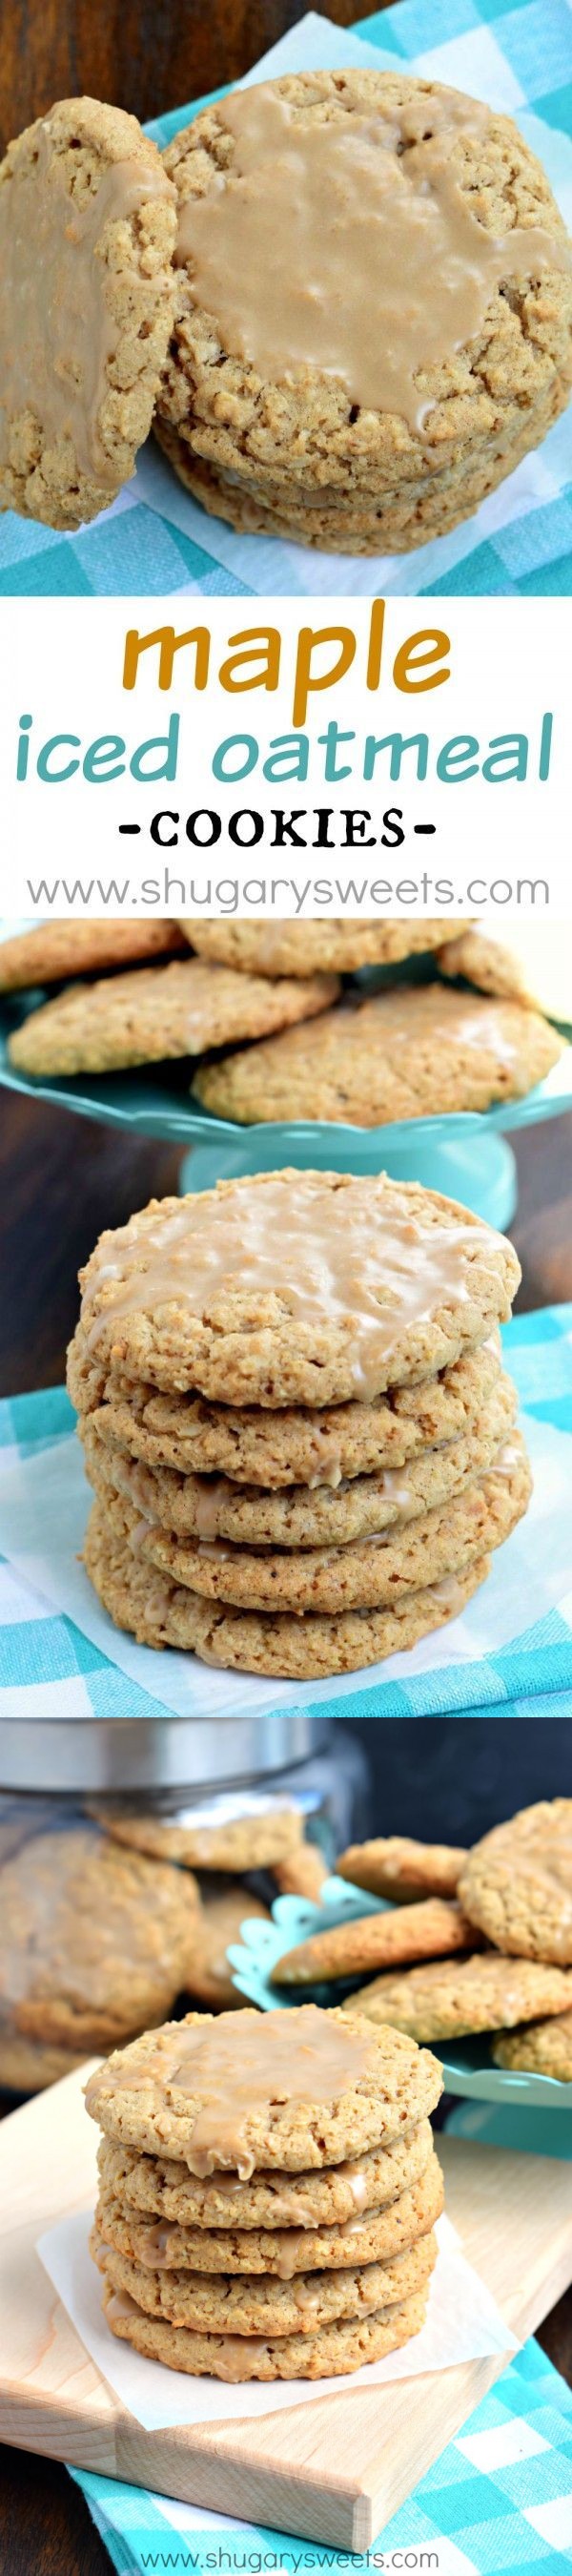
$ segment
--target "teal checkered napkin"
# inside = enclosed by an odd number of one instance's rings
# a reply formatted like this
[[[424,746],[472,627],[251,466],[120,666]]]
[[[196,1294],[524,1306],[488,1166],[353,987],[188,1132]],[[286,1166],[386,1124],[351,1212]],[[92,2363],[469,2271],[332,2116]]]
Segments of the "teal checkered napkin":
[[[572,2559],[572,2395],[536,2343],[530,2340],[383,2531],[367,2556],[344,2554],[305,2540],[230,2519],[73,2469],[115,2568],[123,2576],[206,2576],[206,2570],[226,2576],[260,2576],[267,2570],[294,2576],[300,2569],[338,2576],[349,2566],[363,2576],[375,2565],[437,2567],[441,2576],[514,2576],[563,2576]]]
[[[366,559],[324,555],[262,537],[241,537],[205,513],[183,490],[151,440],[141,455],[136,474],[113,507],[78,535],[66,536],[7,515],[0,525],[0,595],[203,595],[422,595],[569,595],[572,587],[572,461],[569,416],[556,424],[536,455],[529,457],[463,528],[407,556]],[[368,64],[391,69],[405,62],[415,72],[464,89],[511,113],[544,164],[565,214],[572,220],[572,28],[569,0],[527,0],[519,7],[492,0],[401,0],[401,4],[368,17],[349,33],[313,13],[294,26],[255,70],[254,77],[307,68]],[[149,129],[163,147],[203,101],[159,117]]]
[[[532,1509],[495,1561],[487,1584],[452,1627],[363,1675],[342,1676],[328,1685],[307,1682],[293,1701],[292,1684],[208,1670],[192,1658],[172,1653],[162,1659],[112,1629],[77,1563],[86,1519],[79,1446],[73,1435],[73,1415],[64,1390],[58,1389],[0,1405],[0,1605],[0,1715],[15,1717],[254,1716],[306,1706],[322,1717],[417,1717],[485,1711],[508,1717],[572,1713],[572,1309],[571,1305],[514,1319],[503,1334],[507,1363],[518,1387],[536,1483]]]

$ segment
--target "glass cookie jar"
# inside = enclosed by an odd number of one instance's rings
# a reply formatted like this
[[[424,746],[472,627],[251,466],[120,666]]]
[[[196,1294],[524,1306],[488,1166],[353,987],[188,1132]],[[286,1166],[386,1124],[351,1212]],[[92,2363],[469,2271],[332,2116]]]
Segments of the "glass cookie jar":
[[[95,2055],[106,2054],[145,2028],[194,2008],[215,2011],[241,2005],[225,1956],[247,1915],[267,1913],[277,1893],[315,1895],[337,1852],[365,1828],[369,1771],[364,1751],[351,1732],[308,1716],[276,1714],[254,1721],[34,1721],[0,1725],[0,2093],[23,2094],[42,2089]]]

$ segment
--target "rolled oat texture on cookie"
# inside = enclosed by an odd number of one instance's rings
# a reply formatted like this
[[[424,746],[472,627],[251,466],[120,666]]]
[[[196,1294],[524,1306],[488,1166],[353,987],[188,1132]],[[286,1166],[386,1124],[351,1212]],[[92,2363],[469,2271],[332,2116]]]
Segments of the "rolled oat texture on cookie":
[[[176,193],[163,158],[132,115],[88,97],[60,101],[10,145],[0,170],[0,506],[59,529],[75,529],[107,507],[133,473],[137,452],[149,433],[174,316],[175,286],[173,266],[177,221]]]
[[[119,2052],[89,2079],[86,2098],[90,2114],[118,2144],[175,2157],[201,2177],[229,2165],[244,2179],[261,2166],[296,2172],[337,2162],[392,2139],[435,2106],[441,2091],[441,2073],[436,2061],[393,2030],[371,2032],[362,2016],[320,2011],[307,2005],[262,2016],[248,2009],[241,2017],[239,2033],[234,2015],[220,2015],[216,2021],[191,2013],[180,2023],[170,2023]]]
[[[402,986],[369,999],[340,1004],[311,1026],[292,1030],[196,1070],[191,1091],[212,1114],[244,1125],[305,1119],[367,1127],[450,1112],[483,1110],[504,1099],[523,1098],[547,1075],[563,1051],[564,1042],[538,1013],[514,999],[493,999],[452,992],[438,983],[417,988]]]
[[[461,522],[542,437],[567,400],[571,369],[572,276],[564,226],[543,169],[510,119],[454,90],[398,72],[352,70],[302,73],[235,93],[208,108],[170,144],[165,163],[177,189],[176,315],[156,416],[156,432],[179,477],[205,506],[244,530],[282,534],[300,543],[358,553],[407,550]],[[270,277],[264,255],[269,234],[276,248]]]
[[[458,1890],[469,1917],[497,1949],[509,1954],[566,1966],[572,1964],[572,1799],[541,1800],[490,1831],[466,1856]]]

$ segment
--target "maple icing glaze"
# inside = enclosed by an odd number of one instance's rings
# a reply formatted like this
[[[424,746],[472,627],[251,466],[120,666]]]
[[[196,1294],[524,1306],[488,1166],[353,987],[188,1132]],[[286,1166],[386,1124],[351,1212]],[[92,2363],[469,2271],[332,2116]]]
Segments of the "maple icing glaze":
[[[139,216],[151,200],[171,198],[172,192],[166,173],[130,159],[114,161],[83,203],[70,193],[53,151],[48,118],[38,134],[34,163],[19,160],[10,179],[0,187],[0,465],[8,460],[11,420],[29,410],[42,424],[44,445],[71,440],[81,472],[115,488],[118,468],[101,443],[98,415],[109,391],[108,370],[126,330],[106,301],[106,288],[116,272],[99,254],[105,226]]]
[[[95,1247],[84,1286],[81,1314],[90,1350],[96,1348],[102,1332],[131,1313],[156,1312],[171,1302],[218,1329],[222,1301],[240,1293],[240,1329],[261,1337],[269,1322],[261,1312],[263,1299],[276,1299],[273,1327],[291,1324],[322,1337],[325,1324],[351,1339],[355,1393],[366,1399],[376,1394],[386,1365],[412,1328],[427,1323],[442,1306],[463,1307],[471,1297],[472,1257],[487,1259],[501,1240],[490,1228],[468,1219],[424,1225],[412,1206],[411,1213],[399,1206],[397,1188],[376,1193],[370,1179],[344,1175],[334,1181],[321,1173],[287,1171],[258,1180],[246,1178],[236,1185],[160,1205],[151,1220],[143,1210]]]
[[[479,148],[491,123],[487,109],[454,90],[421,93],[397,108],[392,102],[323,122],[310,112],[298,117],[271,83],[236,92],[218,107],[218,118],[235,140],[232,167],[216,174],[205,195],[186,196],[181,205],[176,263],[189,265],[194,300],[214,318],[224,348],[252,365],[264,382],[297,383],[311,370],[340,379],[351,403],[403,416],[412,430],[420,430],[431,400],[418,378],[449,360],[479,332],[495,290],[507,279],[531,280],[544,270],[568,266],[567,243],[540,226],[512,227],[497,237],[479,223],[451,165],[452,150],[461,137],[473,155],[472,184],[479,180]]]
[[[222,2015],[213,2025],[173,2025],[160,2034],[160,2044],[132,2067],[111,2062],[87,2081],[86,2106],[91,2111],[103,2086],[106,2096],[145,2090],[155,2083],[165,2098],[174,2094],[193,2096],[194,2106],[184,2158],[191,2172],[201,2179],[228,2166],[244,2180],[252,2175],[257,2161],[248,2144],[247,2132],[251,2113],[270,2114],[276,2105],[334,2103],[359,2083],[372,2064],[372,2043],[369,2035],[357,2035],[318,2007],[309,2004],[288,2013],[242,2014],[238,2033],[234,2015]]]

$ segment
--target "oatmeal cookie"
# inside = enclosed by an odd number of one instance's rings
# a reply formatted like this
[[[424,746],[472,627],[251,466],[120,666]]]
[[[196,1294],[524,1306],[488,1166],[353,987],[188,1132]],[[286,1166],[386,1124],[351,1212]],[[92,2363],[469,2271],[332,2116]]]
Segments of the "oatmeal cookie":
[[[173,1536],[201,1541],[229,1540],[245,1547],[299,1550],[341,1546],[425,1515],[453,1499],[481,1474],[492,1468],[500,1447],[514,1421],[518,1402],[512,1382],[503,1374],[480,1423],[472,1425],[463,1440],[426,1451],[403,1471],[383,1469],[377,1474],[326,1485],[289,1487],[277,1492],[241,1486],[224,1477],[210,1480],[161,1467],[154,1469],[130,1458],[126,1451],[103,1440],[94,1417],[79,1418],[88,1480],[104,1504],[123,1496],[139,1518],[147,1519]]]
[[[182,2164],[161,2156],[139,2156],[136,2150],[121,2147],[105,2136],[101,2139],[97,2156],[102,2204],[134,2227],[148,2219],[176,2224],[184,2248],[186,2229],[248,2233],[340,2227],[368,2209],[386,2210],[412,2192],[430,2167],[434,2179],[435,2159],[430,2121],[426,2116],[384,2145],[361,2154],[359,2159],[319,2170],[286,2175],[258,2170],[245,2182],[228,2172],[199,2179]],[[146,2260],[150,2249],[146,2234],[110,2238],[139,2260]],[[410,2211],[412,2238],[433,2221],[426,2212],[434,2206],[418,2196]],[[166,2252],[175,2241],[166,2236]]]
[[[404,1593],[426,1589],[504,1543],[527,1508],[531,1492],[531,1476],[521,1434],[513,1433],[486,1474],[470,1482],[444,1507],[344,1546],[293,1551],[248,1548],[216,1541],[187,1541],[171,1537],[156,1525],[141,1523],[140,1511],[122,1497],[105,1499],[105,1518],[121,1539],[125,1533],[136,1552],[177,1586],[187,1587],[202,1598],[253,1612],[273,1610],[336,1616],[352,1610],[388,1608]]]
[[[467,1209],[423,1187],[387,1178],[305,1170],[265,1172],[218,1184],[214,1190],[151,1202],[120,1228],[104,1231],[80,1277],[82,1326],[101,1370],[120,1367],[133,1379],[147,1379],[170,1393],[191,1390],[223,1402],[283,1406],[371,1399],[391,1386],[439,1371],[508,1316],[521,1271],[511,1244]]]
[[[349,1611],[331,1616],[308,1613],[250,1612],[207,1601],[187,1588],[169,1581],[132,1550],[129,1539],[112,1529],[101,1504],[95,1503],[90,1516],[83,1551],[85,1568],[102,1604],[114,1622],[157,1650],[170,1646],[194,1653],[208,1665],[292,1679],[331,1677],[336,1673],[361,1669],[411,1647],[421,1638],[456,1618],[490,1572],[491,1559],[481,1554],[456,1575],[449,1575],[422,1590],[405,1590],[387,1609]]]
[[[262,2337],[199,2333],[144,2315],[132,2298],[106,2284],[103,2295],[104,2313],[114,2335],[150,2358],[193,2375],[207,2375],[227,2381],[323,2379],[348,2374],[394,2350],[421,2331],[426,2311],[426,2296],[422,2290],[403,2301],[358,2322],[341,2319],[308,2335],[301,2333],[263,2341]]]
[[[16,2093],[33,2094],[58,2082],[82,2066],[88,2053],[86,2049],[77,2053],[73,2049],[25,2036],[7,2019],[0,2017],[0,2087]]]
[[[568,1972],[527,1960],[514,1960],[486,1953],[453,1961],[440,1961],[416,1967],[400,1976],[384,1975],[352,1996],[348,2009],[370,2018],[374,2026],[388,2024],[420,2040],[442,2040],[459,2035],[511,2028],[523,2019],[569,2011],[572,1980]]]
[[[456,1896],[462,1866],[468,1856],[464,1848],[445,1845],[426,1844],[404,1836],[397,1835],[385,1838],[381,1837],[348,1847],[335,1862],[336,1874],[371,1893],[387,1899],[393,1904],[410,1903],[427,1896],[448,1898]]]
[[[473,1929],[456,1900],[430,1897],[420,1902],[393,1908],[318,1932],[282,1955],[270,1974],[274,1985],[315,1985],[325,1980],[350,1978],[380,1968],[472,1950],[475,1946]]]
[[[175,322],[156,415],[156,430],[176,470],[208,507],[242,526],[346,551],[401,550],[457,524],[539,438],[566,401],[570,378],[571,281],[564,227],[544,172],[511,120],[452,90],[408,74],[353,69],[299,74],[218,100],[173,139],[165,159],[180,201]],[[278,248],[270,300],[259,253],[269,222]]]
[[[96,1434],[113,1450],[117,1446],[152,1469],[167,1467],[181,1474],[223,1475],[236,1484],[252,1484],[273,1492],[299,1483],[311,1489],[339,1485],[342,1479],[403,1467],[429,1449],[469,1437],[498,1394],[501,1365],[500,1342],[497,1334],[463,1352],[458,1360],[424,1382],[397,1387],[371,1401],[302,1409],[288,1406],[275,1413],[252,1406],[217,1405],[190,1393],[159,1393],[152,1385],[128,1379],[118,1368],[103,1372],[80,1324],[68,1353],[68,1391],[80,1415],[93,1414]]]
[[[184,1804],[178,1814],[147,1814],[142,1808],[130,1809],[128,1798],[117,1801],[106,1797],[104,1801],[89,1800],[87,1812],[117,1841],[156,1857],[170,1860],[187,1868],[216,1873],[243,1873],[260,1869],[275,1869],[277,1863],[297,1854],[302,1841],[303,1819],[294,1807],[276,1805],[255,1807],[235,1816],[223,1816],[210,1823]]]
[[[563,1051],[563,1042],[545,1020],[516,1000],[480,999],[464,992],[454,994],[437,984],[387,992],[325,1012],[319,1023],[288,1031],[268,1041],[198,1069],[191,1088],[204,1107],[218,1117],[245,1124],[310,1119],[367,1128],[449,1112],[483,1110],[503,1099],[522,1098],[544,1078]]]
[[[486,923],[465,927],[459,936],[437,952],[435,963],[447,979],[462,977],[485,993],[518,1000],[543,1013],[546,1018],[569,1023],[571,1015],[570,977],[566,948],[558,938],[557,926],[533,918],[528,921],[512,923],[507,946],[489,936]]]
[[[85,1823],[39,1834],[0,1868],[0,2007],[22,2037],[79,2051],[108,2047],[168,2012],[182,1987],[196,1920],[197,1898],[191,1878],[167,1865],[121,1850]]]
[[[171,2156],[202,2176],[229,2166],[244,2179],[261,2167],[297,2172],[349,2158],[396,2136],[434,2107],[442,2088],[438,2063],[394,2032],[372,2033],[359,2015],[293,2006],[286,2021],[281,2010],[262,2016],[253,2011],[213,2018],[190,2013],[183,2021],[147,2034],[126,2051],[120,2051],[88,2080],[87,2109],[109,2137],[150,2153]]]
[[[173,256],[177,221],[176,193],[164,160],[132,115],[86,97],[61,101],[10,145],[0,169],[0,376],[0,506],[59,529],[75,529],[105,509],[133,473],[137,452],[149,432],[174,314]]]
[[[188,2225],[162,2220],[159,2231],[164,2268],[227,2277],[239,2275],[295,2278],[310,2271],[350,2270],[373,2261],[390,2261],[432,2230],[444,2204],[443,2177],[434,2149],[419,2180],[382,2208],[373,2206],[341,2223],[327,2221],[312,2229],[309,2237],[307,2225],[263,2227]],[[156,2268],[159,2228],[116,2201],[104,2187],[98,2202],[98,2226],[104,2239],[130,2259]],[[278,2176],[277,2193],[289,2200],[290,2177]]]
[[[408,552],[448,533],[473,514],[481,502],[544,440],[568,399],[568,377],[554,376],[542,396],[522,412],[518,410],[505,430],[498,429],[476,460],[470,453],[461,463],[411,480],[392,481],[377,500],[367,490],[359,503],[336,485],[305,488],[284,478],[271,481],[248,469],[242,479],[235,470],[223,471],[189,449],[187,442],[158,415],[154,418],[155,435],[179,480],[209,515],[223,518],[240,534],[282,538],[285,542],[335,555],[376,556],[388,552]]]
[[[491,2053],[495,2064],[510,2071],[527,2072],[546,2076],[563,2083],[572,2083],[572,2009],[546,2021],[540,2021],[518,2029],[509,2037],[502,2036],[493,2041]]]
[[[366,966],[395,964],[415,954],[438,949],[441,955],[449,939],[456,939],[459,925],[428,919],[418,923],[385,918],[366,919],[361,916],[354,918],[281,919],[257,921],[225,917],[196,921],[184,918],[178,925],[193,949],[208,960],[223,963],[240,971],[276,977],[284,975],[303,978],[323,972],[350,974]]]
[[[460,1878],[459,1893],[468,1915],[491,1943],[504,1953],[566,1966],[572,1964],[572,1799],[559,1798],[538,1802],[492,1830],[467,1855]]]
[[[226,1954],[230,1944],[240,1941],[242,1923],[250,1916],[269,1921],[269,1908],[238,1882],[229,1887],[214,1880],[212,1888],[204,1887],[191,1945],[186,1980],[188,1994],[212,2011],[244,2009],[244,1998],[233,1982]]]
[[[176,922],[167,920],[79,920],[70,916],[59,920],[52,919],[0,942],[0,992],[11,992],[45,985],[72,977],[116,969],[167,954],[181,954],[185,946],[183,934]]]
[[[136,2263],[107,2245],[100,2234],[97,2217],[90,2238],[90,2249],[98,2266],[111,2286],[130,2295],[146,2314],[198,2332],[277,2337],[310,2334],[342,2317],[355,2320],[408,2298],[428,2283],[437,2258],[437,2243],[433,2230],[386,2264],[363,2265],[355,2269],[297,2274],[292,2282],[244,2276],[229,2280],[215,2276],[175,2272]]]

